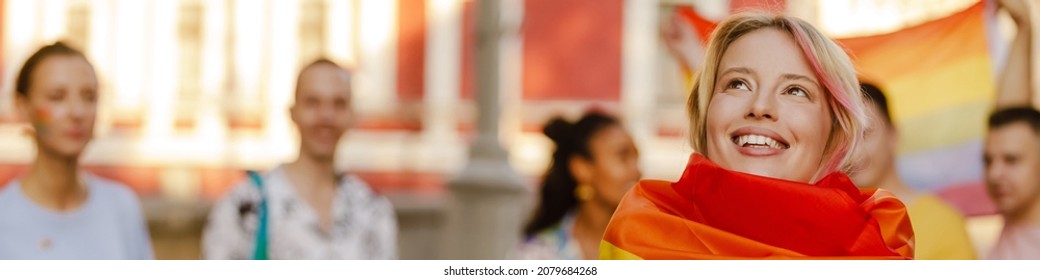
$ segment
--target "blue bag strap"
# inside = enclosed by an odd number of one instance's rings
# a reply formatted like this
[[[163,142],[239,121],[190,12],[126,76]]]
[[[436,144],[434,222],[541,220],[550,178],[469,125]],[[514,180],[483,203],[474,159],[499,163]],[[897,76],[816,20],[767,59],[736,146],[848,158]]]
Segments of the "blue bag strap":
[[[255,235],[255,243],[253,257],[254,260],[267,260],[269,256],[268,255],[268,215],[267,196],[264,190],[263,178],[255,171],[250,170],[246,173],[259,192],[261,197],[258,209],[258,226]]]

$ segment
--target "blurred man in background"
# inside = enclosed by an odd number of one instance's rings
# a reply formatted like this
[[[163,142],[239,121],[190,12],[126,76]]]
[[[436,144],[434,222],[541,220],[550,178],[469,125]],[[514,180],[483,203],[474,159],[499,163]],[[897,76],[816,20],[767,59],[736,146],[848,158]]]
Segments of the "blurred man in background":
[[[396,242],[397,228],[394,210],[387,199],[373,192],[368,185],[355,176],[337,171],[334,166],[334,159],[339,141],[349,126],[351,118],[351,93],[350,72],[328,60],[319,60],[304,67],[298,77],[294,104],[290,109],[291,118],[298,128],[300,135],[299,157],[293,162],[281,165],[262,176],[253,174],[249,180],[234,187],[212,210],[203,238],[203,256],[208,259],[394,259],[398,256]]]
[[[1040,112],[1030,107],[1013,107],[998,111],[989,118],[989,129],[986,137],[985,154],[986,181],[990,195],[1003,217],[1005,224],[999,240],[989,256],[992,259],[1040,259]]]
[[[1011,47],[998,89],[995,112],[989,118],[984,150],[985,177],[989,193],[1004,219],[1004,226],[999,239],[987,258],[994,259],[1040,259],[1040,112],[1032,107],[1031,62],[1031,42],[1032,22],[1030,18],[1029,5],[1025,0],[1001,0],[1000,3],[1011,16],[1017,26],[1017,34]]]

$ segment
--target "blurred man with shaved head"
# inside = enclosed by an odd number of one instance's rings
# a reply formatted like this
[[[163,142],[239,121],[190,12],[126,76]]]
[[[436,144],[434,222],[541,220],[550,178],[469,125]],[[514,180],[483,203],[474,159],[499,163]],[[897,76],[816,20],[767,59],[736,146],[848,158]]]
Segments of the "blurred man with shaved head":
[[[396,244],[397,227],[394,211],[387,199],[374,192],[356,176],[335,170],[334,161],[339,141],[350,126],[352,118],[351,101],[351,72],[331,61],[322,59],[305,66],[298,75],[293,104],[288,111],[299,132],[299,154],[295,161],[281,165],[263,175],[251,173],[249,180],[236,186],[213,208],[204,236],[203,247],[205,259],[395,259],[398,254]]]

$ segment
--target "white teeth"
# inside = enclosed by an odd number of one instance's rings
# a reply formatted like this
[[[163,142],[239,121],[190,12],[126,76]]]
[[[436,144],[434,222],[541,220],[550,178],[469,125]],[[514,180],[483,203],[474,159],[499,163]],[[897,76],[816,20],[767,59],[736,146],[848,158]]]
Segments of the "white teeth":
[[[744,135],[737,137],[735,142],[739,146],[743,146],[747,144],[756,145],[765,145],[775,149],[784,149],[783,145],[778,142],[772,138],[760,135]]]

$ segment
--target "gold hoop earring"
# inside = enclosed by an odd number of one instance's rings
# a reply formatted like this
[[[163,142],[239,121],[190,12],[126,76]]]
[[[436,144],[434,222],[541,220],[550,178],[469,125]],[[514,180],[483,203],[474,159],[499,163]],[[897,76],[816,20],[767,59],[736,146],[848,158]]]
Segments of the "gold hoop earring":
[[[592,187],[586,184],[579,184],[574,190],[574,194],[577,199],[582,202],[588,201],[588,200],[592,199],[593,195],[594,195],[594,191]]]

